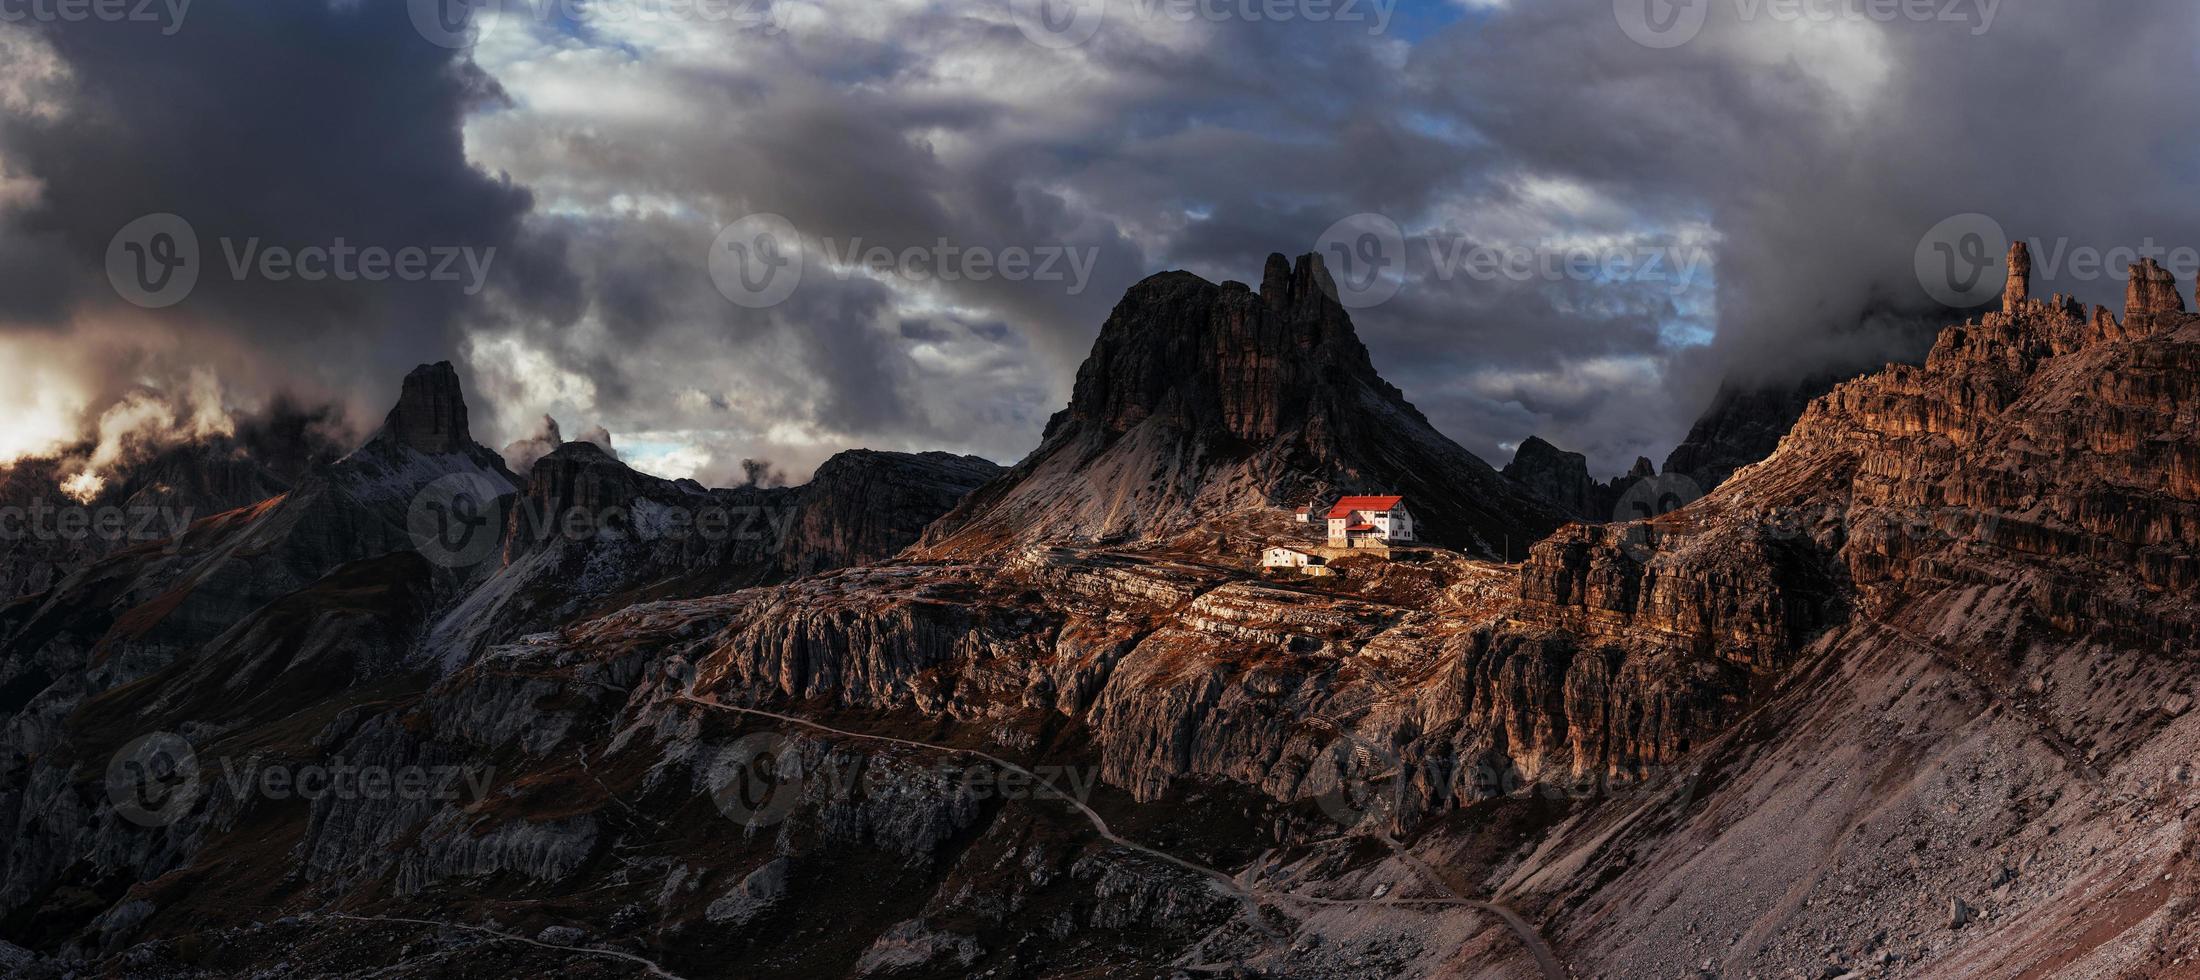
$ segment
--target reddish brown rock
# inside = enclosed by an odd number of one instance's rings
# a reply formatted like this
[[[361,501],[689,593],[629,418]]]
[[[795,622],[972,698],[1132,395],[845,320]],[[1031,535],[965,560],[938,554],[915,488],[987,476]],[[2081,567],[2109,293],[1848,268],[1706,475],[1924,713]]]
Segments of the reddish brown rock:
[[[2029,297],[2030,277],[2032,269],[2028,246],[2022,241],[2012,242],[2007,258],[2007,275],[2002,308],[2004,313],[2015,313]]]
[[[2127,323],[2145,318],[2150,321],[2157,317],[2184,313],[2185,309],[2184,301],[2173,275],[2148,257],[2130,267],[2125,316]]]

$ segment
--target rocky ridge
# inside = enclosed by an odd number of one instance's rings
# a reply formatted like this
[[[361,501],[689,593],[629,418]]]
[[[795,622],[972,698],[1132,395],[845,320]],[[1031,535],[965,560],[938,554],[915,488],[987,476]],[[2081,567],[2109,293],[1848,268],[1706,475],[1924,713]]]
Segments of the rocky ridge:
[[[408,896],[439,880],[519,869],[546,875],[570,872],[601,829],[592,815],[538,829],[526,821],[480,839],[437,798],[271,795],[233,773],[357,766],[487,774],[508,737],[546,748],[569,738],[569,725],[541,718],[537,702],[560,685],[535,681],[435,688],[437,675],[462,669],[479,647],[437,641],[452,623],[482,644],[651,598],[703,594],[899,549],[995,466],[938,454],[852,453],[821,468],[829,480],[804,488],[717,491],[641,476],[587,444],[571,444],[541,461],[523,493],[497,455],[472,442],[455,370],[432,364],[410,374],[385,426],[349,455],[305,473],[291,491],[195,522],[178,538],[119,551],[0,611],[0,817],[12,828],[0,858],[0,918],[11,936],[80,937],[95,954],[139,930],[167,893],[217,866],[241,880],[298,874],[340,891],[349,882],[386,881]],[[126,809],[102,771],[128,772],[152,733],[196,749],[205,781],[157,820]],[[501,513],[477,562],[423,518],[440,510],[464,521]],[[708,516],[726,510],[725,534],[665,534],[677,514]],[[577,535],[520,517],[576,513],[599,520]],[[405,718],[439,717],[455,740],[413,735]],[[298,843],[286,854],[253,843],[263,831]],[[795,518],[806,503],[818,511],[814,532]],[[416,852],[389,851],[400,838],[420,842]]]
[[[154,542],[171,536],[179,524],[262,501],[294,489],[308,473],[343,454],[327,433],[334,423],[333,408],[309,410],[279,398],[261,414],[237,420],[234,433],[159,449],[143,457],[129,455],[116,463],[97,492],[88,497],[64,491],[69,460],[91,455],[90,445],[58,456],[20,460],[0,469],[0,505],[12,514],[11,537],[0,550],[0,601],[42,592],[94,559],[127,546]],[[55,515],[63,509],[79,510],[95,521],[102,512],[119,513],[122,522],[106,532],[64,526]]]
[[[1188,968],[1349,977],[1523,975],[1536,961],[1500,917],[1439,903],[1474,898],[1519,916],[1577,970],[1650,975],[2174,975],[2193,950],[2189,824],[2200,803],[2185,761],[2200,742],[2188,691],[2200,514],[2200,323],[2143,268],[2123,318],[2015,289],[2006,309],[1945,330],[1924,365],[1890,367],[1819,397],[1773,455],[1689,506],[1643,521],[1563,527],[1513,567],[1440,554],[1420,563],[1344,561],[1337,580],[1265,580],[1233,559],[1043,540],[979,549],[968,533],[1019,507],[1059,530],[1084,528],[1085,501],[1047,507],[1029,482],[1061,449],[1042,451],[903,558],[725,595],[637,604],[487,650],[423,687],[305,697],[284,753],[495,765],[495,784],[472,802],[208,800],[185,821],[148,833],[71,800],[117,738],[24,725],[43,755],[0,785],[37,787],[36,810],[101,828],[93,854],[127,872],[80,908],[13,931],[49,954],[271,965],[291,927],[236,906],[318,915],[319,943],[403,976],[461,963],[501,968],[632,955],[682,974],[1081,975]],[[186,698],[134,717],[191,733],[209,755],[243,745]],[[1003,789],[994,759],[1055,774],[1116,836],[1057,800]],[[1096,416],[1139,429],[1185,397],[1157,383],[1147,399],[1099,399]],[[552,938],[555,951],[461,941],[390,915]],[[55,870],[31,847],[8,866],[16,911]],[[194,883],[243,867],[305,870],[234,886],[218,908]],[[1246,402],[1208,418],[1259,433],[1267,410]],[[281,862],[244,853],[269,836],[296,842]],[[417,608],[384,584],[384,618]],[[250,632],[303,637],[279,616]]]
[[[1943,331],[1928,360],[1846,383],[1816,401],[1774,455],[1695,507],[1645,526],[1640,542],[1546,542],[1528,575],[1585,583],[1557,607],[1574,621],[1667,631],[1684,624],[1644,586],[1739,545],[1829,558],[1844,610],[1786,656],[1791,666],[1734,728],[1696,749],[1692,764],[1714,787],[1698,799],[1587,813],[1543,841],[1538,860],[1504,885],[1549,894],[1574,951],[1592,959],[1621,955],[1651,971],[1869,970],[1895,975],[2181,975],[2195,939],[2178,916],[2192,871],[2181,831],[2200,800],[2180,759],[2200,741],[2190,717],[2196,486],[2192,418],[2200,329],[2162,273],[2141,265],[2123,315],[2030,295],[2020,246],[2003,310]],[[1734,887],[1715,898],[1682,885],[1709,874]],[[2127,891],[2087,869],[2124,868],[2111,879],[2153,883]],[[1807,872],[1773,853],[1814,853]],[[1818,590],[1774,587],[1783,600]]]
[[[427,655],[451,669],[471,659],[490,645],[638,602],[712,595],[889,557],[915,541],[923,528],[1001,469],[986,460],[940,453],[908,454],[855,450],[835,455],[820,466],[812,482],[800,487],[706,488],[692,480],[668,481],[637,472],[592,442],[569,442],[537,460],[524,492],[503,508],[501,562],[442,617],[425,642]]]

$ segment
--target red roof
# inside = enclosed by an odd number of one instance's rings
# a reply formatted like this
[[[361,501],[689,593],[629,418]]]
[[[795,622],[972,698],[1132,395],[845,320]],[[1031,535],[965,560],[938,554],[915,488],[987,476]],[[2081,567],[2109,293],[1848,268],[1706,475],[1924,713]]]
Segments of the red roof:
[[[1328,518],[1333,519],[1349,518],[1354,511],[1389,511],[1402,502],[1402,496],[1349,496],[1340,499],[1328,513]]]
[[[1345,529],[1349,532],[1366,531],[1377,530],[1372,524],[1362,523],[1349,526]]]

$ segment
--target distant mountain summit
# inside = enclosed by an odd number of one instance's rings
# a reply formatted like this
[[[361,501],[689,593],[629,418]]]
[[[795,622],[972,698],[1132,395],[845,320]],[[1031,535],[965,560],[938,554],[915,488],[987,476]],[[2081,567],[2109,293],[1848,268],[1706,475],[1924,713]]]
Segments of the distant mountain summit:
[[[1376,371],[1317,254],[1291,261],[1271,254],[1258,292],[1239,282],[1214,283],[1182,271],[1154,275],[1130,288],[1111,314],[1078,376],[1069,405],[1050,420],[1040,446],[1005,477],[973,495],[928,532],[925,548],[940,554],[974,554],[1009,544],[1062,543],[1203,546],[1240,542],[1281,527],[1297,505],[1342,493],[1405,494],[1419,519],[1423,538],[1492,557],[1549,533],[1561,516],[1442,434]]]
[[[460,452],[475,447],[469,430],[467,408],[456,370],[448,361],[418,366],[402,382],[400,398],[387,416],[379,435],[424,453],[434,454]]]
[[[1520,444],[1512,461],[1501,471],[1503,475],[1571,517],[1593,523],[1599,523],[1636,516],[1622,512],[1621,501],[1638,481],[1657,477],[1656,469],[1647,458],[1638,457],[1630,472],[1607,482],[1596,481],[1589,475],[1584,454],[1565,451],[1537,436],[1531,435]]]

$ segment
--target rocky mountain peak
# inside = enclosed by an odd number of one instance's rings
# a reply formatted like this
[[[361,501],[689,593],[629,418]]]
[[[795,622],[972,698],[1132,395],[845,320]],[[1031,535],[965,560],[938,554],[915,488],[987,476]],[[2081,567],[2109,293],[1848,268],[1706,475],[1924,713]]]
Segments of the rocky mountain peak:
[[[1591,523],[1602,523],[1614,519],[1615,510],[1623,496],[1637,481],[1656,476],[1656,468],[1648,458],[1638,457],[1628,473],[1607,482],[1596,481],[1589,474],[1584,454],[1566,451],[1538,436],[1531,435],[1520,444],[1512,461],[1503,468],[1502,474],[1538,498],[1556,507],[1567,516]]]
[[[1371,386],[1414,415],[1397,391],[1381,381],[1342,307],[1330,298],[1335,290],[1318,256],[1303,255],[1294,266],[1278,254],[1269,257],[1259,295],[1236,281],[1216,285],[1184,271],[1156,274],[1131,287],[1111,314],[1078,378],[1066,416],[1058,416],[1049,431],[1075,423],[1096,423],[1120,433],[1156,416],[1190,429],[1212,431],[1242,440],[1265,440],[1332,409],[1346,379]]]
[[[457,371],[448,361],[418,366],[403,379],[400,397],[388,415],[377,438],[391,440],[427,454],[445,454],[463,451],[473,446],[468,425],[467,410]]]
[[[543,514],[558,514],[570,509],[597,510],[614,506],[624,506],[634,498],[675,492],[673,483],[639,473],[593,443],[576,441],[565,443],[536,461],[529,475],[526,491],[529,499]]]
[[[975,494],[927,535],[933,545],[960,536],[951,550],[987,551],[1008,541],[1157,541],[1197,537],[1203,550],[1232,547],[1253,521],[1289,521],[1289,508],[1310,498],[1356,493],[1400,493],[1409,497],[1424,537],[1494,555],[1550,530],[1559,515],[1430,426],[1425,416],[1378,374],[1318,255],[1302,255],[1294,264],[1279,254],[1267,258],[1259,292],[1237,281],[1214,283],[1185,271],[1159,273],[1132,286],[1111,312],[1078,376],[1069,405],[1051,420],[1041,445],[1004,480]]]
[[[1512,461],[1503,468],[1502,474],[1541,499],[1554,505],[1571,517],[1596,520],[1597,486],[1589,476],[1585,455],[1563,450],[1538,436],[1531,435],[1520,444]]]
[[[1265,264],[1260,294],[1263,300],[1278,314],[1291,315],[1296,311],[1317,315],[1322,313],[1323,301],[1335,301],[1336,287],[1319,253],[1310,253],[1300,256],[1295,265],[1281,253],[1271,253]]]

